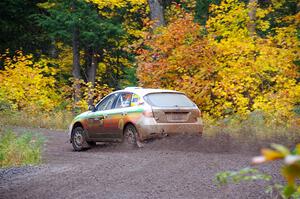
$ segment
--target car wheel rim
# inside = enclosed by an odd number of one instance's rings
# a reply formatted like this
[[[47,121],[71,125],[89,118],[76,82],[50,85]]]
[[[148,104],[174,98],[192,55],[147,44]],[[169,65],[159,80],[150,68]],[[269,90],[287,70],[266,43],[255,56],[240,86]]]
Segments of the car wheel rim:
[[[135,143],[134,142],[134,132],[130,129],[128,129],[127,132],[126,139],[127,137],[127,142],[131,144]]]
[[[78,132],[75,132],[74,138],[74,142],[76,145],[77,146],[81,146],[83,142],[83,137],[81,133],[77,131]]]

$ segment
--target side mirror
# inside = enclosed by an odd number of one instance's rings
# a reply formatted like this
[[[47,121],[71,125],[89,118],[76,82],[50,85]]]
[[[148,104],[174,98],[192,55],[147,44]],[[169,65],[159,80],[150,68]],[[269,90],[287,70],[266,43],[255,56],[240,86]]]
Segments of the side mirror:
[[[89,105],[88,108],[88,110],[94,112],[95,110],[95,106],[93,105]]]

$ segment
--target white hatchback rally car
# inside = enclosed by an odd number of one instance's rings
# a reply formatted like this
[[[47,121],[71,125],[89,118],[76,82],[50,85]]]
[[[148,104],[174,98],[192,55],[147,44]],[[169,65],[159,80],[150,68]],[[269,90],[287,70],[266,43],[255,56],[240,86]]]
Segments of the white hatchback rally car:
[[[89,147],[97,142],[124,142],[133,146],[137,146],[143,141],[147,139],[176,134],[191,134],[202,135],[203,127],[200,110],[184,93],[172,90],[154,89],[146,89],[138,87],[128,87],[127,89],[116,91],[106,96],[98,103],[94,106],[89,107],[89,111],[83,113],[74,118],[70,126],[69,137],[74,149],[78,151]]]

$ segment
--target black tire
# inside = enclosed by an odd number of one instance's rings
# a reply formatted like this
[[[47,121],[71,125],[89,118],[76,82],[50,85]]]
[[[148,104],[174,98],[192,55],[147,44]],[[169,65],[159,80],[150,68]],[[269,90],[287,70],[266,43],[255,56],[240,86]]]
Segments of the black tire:
[[[136,148],[138,147],[137,142],[138,140],[137,135],[137,131],[135,127],[132,125],[130,124],[126,126],[124,130],[124,135],[123,142],[126,147],[131,148]]]
[[[85,149],[90,148],[90,146],[86,140],[85,133],[84,134],[84,129],[81,127],[77,127],[73,129],[71,138],[72,142],[72,145],[75,151],[81,151]]]

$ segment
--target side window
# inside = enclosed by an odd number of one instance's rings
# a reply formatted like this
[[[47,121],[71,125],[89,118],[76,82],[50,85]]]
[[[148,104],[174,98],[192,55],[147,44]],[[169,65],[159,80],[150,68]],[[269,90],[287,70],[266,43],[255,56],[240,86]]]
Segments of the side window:
[[[118,96],[117,92],[116,94],[113,94],[107,97],[96,107],[97,111],[107,110],[111,109],[115,101]]]
[[[116,103],[115,108],[121,108],[130,107],[131,105],[132,94],[130,93],[124,93],[120,94],[120,95]]]
[[[138,95],[137,94],[133,94],[131,104],[131,106],[137,106],[139,101],[140,101],[140,99]]]

